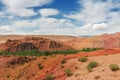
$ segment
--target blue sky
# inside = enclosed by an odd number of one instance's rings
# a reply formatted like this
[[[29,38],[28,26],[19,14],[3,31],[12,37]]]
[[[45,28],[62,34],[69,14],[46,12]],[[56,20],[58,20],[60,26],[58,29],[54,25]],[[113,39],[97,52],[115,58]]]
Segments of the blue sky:
[[[33,0],[0,0],[0,33],[1,35],[6,34],[24,34],[22,35],[29,34],[33,34],[52,35],[76,35],[74,36],[83,35],[97,35],[107,33],[111,33],[120,32],[120,1],[118,0]]]

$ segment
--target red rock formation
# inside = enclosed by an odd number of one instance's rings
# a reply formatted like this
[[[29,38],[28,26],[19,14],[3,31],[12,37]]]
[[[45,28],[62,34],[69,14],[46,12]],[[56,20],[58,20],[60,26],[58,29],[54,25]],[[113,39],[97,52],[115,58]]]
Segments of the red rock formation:
[[[69,41],[64,42],[69,45],[70,47],[71,45],[74,49],[78,49],[78,50],[82,48],[88,48],[86,47],[93,48],[120,48],[120,33],[115,33],[117,34],[104,34],[100,36],[96,36],[88,38],[80,38]]]
[[[11,46],[11,47],[5,50],[5,51],[10,52],[20,52],[30,50],[37,50],[38,48],[34,45],[33,44],[28,42],[29,43],[25,42],[27,43],[21,43],[15,46]]]
[[[0,45],[0,50],[4,51],[13,52],[20,52],[28,50],[64,50],[73,49],[71,47],[66,45],[61,42],[59,42],[52,40],[39,37],[26,37],[26,38],[19,40],[8,40],[4,43]]]

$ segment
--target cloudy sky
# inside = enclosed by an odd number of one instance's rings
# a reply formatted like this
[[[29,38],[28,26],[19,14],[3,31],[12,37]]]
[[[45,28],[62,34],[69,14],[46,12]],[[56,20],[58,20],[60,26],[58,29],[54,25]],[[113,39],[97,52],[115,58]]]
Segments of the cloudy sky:
[[[105,33],[111,33],[120,32],[120,0],[0,0],[0,34],[42,34],[47,35],[45,34],[54,35],[76,35],[74,36],[83,35],[97,35]]]

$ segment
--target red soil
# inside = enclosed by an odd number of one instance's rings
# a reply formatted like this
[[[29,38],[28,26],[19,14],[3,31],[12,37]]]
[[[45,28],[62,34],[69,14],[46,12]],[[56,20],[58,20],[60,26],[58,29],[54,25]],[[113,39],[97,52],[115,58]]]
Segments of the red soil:
[[[67,59],[77,58],[85,56],[91,57],[89,56],[94,56],[107,55],[111,54],[120,53],[120,48],[114,48],[112,49],[104,49],[90,52],[81,52],[79,53],[66,56],[66,60]]]
[[[64,71],[66,68],[70,68],[74,74],[75,70],[76,72],[75,66],[77,63],[72,61],[72,64],[71,62],[67,62],[67,64],[61,64],[61,60],[66,59],[67,61],[69,60],[76,59],[83,56],[94,56],[107,55],[120,53],[120,48],[115,48],[113,49],[107,49],[99,50],[91,52],[87,52],[68,55],[54,55],[46,57],[47,56],[42,56],[37,58],[36,60],[30,61],[24,64],[17,65],[17,66],[12,68],[12,66],[8,68],[5,67],[6,63],[14,60],[16,63],[16,64],[20,62],[21,62],[21,57],[19,62],[18,58],[19,59],[20,58],[12,57],[5,57],[1,56],[0,59],[0,72],[1,70],[0,80],[6,80],[9,78],[5,77],[9,74],[10,74],[10,78],[8,79],[13,80],[13,79],[22,80],[45,80],[45,77],[50,74],[54,74],[53,75],[55,78],[55,80],[65,80],[67,77]],[[40,70],[39,71],[38,64],[41,63],[44,68]],[[23,56],[22,61],[26,60],[26,58],[25,56],[25,60]],[[64,68],[61,68],[61,66],[64,66]],[[16,59],[18,60],[15,60]]]
[[[65,75],[64,70],[65,68],[69,68],[72,69],[73,73],[75,71],[74,66],[77,64],[75,63],[68,63],[66,66],[65,64],[63,70],[61,67],[60,61],[64,59],[69,60],[79,58],[83,56],[89,56],[87,57],[92,56],[108,55],[113,54],[120,53],[120,48],[116,48],[114,49],[106,49],[90,52],[85,52],[74,54],[69,55],[65,56],[60,55],[55,58],[50,58],[47,62],[43,62],[43,65],[47,66],[43,69],[44,70],[39,71],[39,75],[35,77],[35,80],[40,80],[38,79],[43,80],[44,80],[47,75],[49,74],[53,74],[53,75],[55,78],[55,80],[65,80],[67,76]]]

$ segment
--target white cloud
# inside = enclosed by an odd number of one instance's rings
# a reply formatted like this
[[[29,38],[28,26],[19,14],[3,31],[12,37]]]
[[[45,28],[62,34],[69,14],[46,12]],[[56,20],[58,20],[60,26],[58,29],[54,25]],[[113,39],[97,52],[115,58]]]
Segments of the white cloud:
[[[100,31],[107,29],[108,27],[108,25],[104,23],[99,23],[101,24],[88,24],[84,26],[77,29],[78,32],[82,31],[80,32],[85,33],[86,33],[94,31],[98,31],[102,30]]]
[[[9,34],[20,34],[23,32],[23,34],[62,34],[60,35],[65,34],[63,35],[67,34],[70,35],[70,34],[72,35],[76,33],[73,31],[72,32],[74,25],[70,20],[64,19],[49,18],[38,18],[40,19],[32,20],[25,20],[15,21],[11,24],[9,28],[15,29],[11,31],[10,32],[9,30]],[[0,33],[1,34],[8,34],[8,33],[5,33],[6,29],[5,28],[1,31],[3,31],[3,33]]]
[[[60,12],[56,9],[48,8],[43,9],[39,10],[39,14],[40,13],[42,17],[46,17],[56,15],[60,14],[58,13]]]
[[[15,35],[19,34],[17,35],[21,34],[24,35],[29,33],[23,31],[18,28],[14,27],[10,25],[3,25],[5,26],[0,26],[0,34],[3,35],[15,34]]]
[[[61,34],[61,35],[63,34],[66,35],[64,34],[71,35],[69,34],[73,35],[74,31],[72,33],[72,30],[74,26],[74,23],[73,25],[71,21],[66,19],[62,19],[48,18],[41,18],[37,20],[38,26],[39,24],[38,29],[34,30],[34,32],[32,33],[37,34]]]
[[[29,20],[21,20],[23,21],[19,20],[21,21],[15,21],[12,23],[12,27],[17,28],[29,28],[27,29],[32,28],[37,26],[37,22],[36,22]]]
[[[95,23],[104,22],[105,21],[107,16],[105,16],[109,13],[106,13],[110,10],[108,9],[110,6],[110,4],[108,3],[97,1],[99,2],[95,2],[92,0],[83,0],[82,2],[83,8],[81,12],[81,10],[75,13],[69,15],[65,15],[66,17],[78,20],[78,21],[82,21],[88,24],[88,23],[91,24]]]
[[[27,29],[31,28],[35,28],[36,27],[40,29],[42,28],[47,29],[48,27],[48,29],[52,27],[53,28],[63,27],[68,26],[67,22],[68,24],[69,22],[69,26],[72,26],[72,22],[70,25],[70,21],[65,19],[61,19],[51,18],[37,18],[39,19],[31,20],[26,20],[14,21],[11,26],[15,28],[29,28]],[[67,24],[67,25],[66,26],[66,24]]]
[[[119,8],[120,7],[120,3],[115,3],[115,4],[111,1],[113,0],[109,0],[106,2],[99,1],[101,0],[95,2],[94,0],[83,0],[81,1],[83,8],[82,10],[78,10],[77,12],[72,13],[68,15],[65,15],[65,17],[74,19],[79,21],[83,21],[86,25],[87,22],[87,24],[91,24],[96,23],[105,22],[109,16],[112,12],[109,11],[113,8]]]
[[[6,25],[7,26],[0,26],[0,32],[4,31],[7,32],[5,31],[10,31],[15,30],[11,27]]]
[[[64,16],[68,18],[76,20],[78,23],[81,22],[83,23],[83,25],[81,28],[80,26],[78,32],[82,32],[88,34],[88,36],[91,32],[91,34],[95,34],[94,32],[96,31],[98,31],[98,33],[111,33],[120,31],[120,11],[111,11],[111,9],[118,8],[119,10],[120,6],[120,2],[118,2],[119,0],[118,1],[116,0],[113,2],[112,0],[108,0],[104,2],[99,0],[98,1],[96,0],[79,0],[83,7],[83,9],[79,9],[78,11],[65,15]],[[101,23],[103,24],[98,24]],[[93,32],[91,31],[95,31]]]
[[[104,30],[108,28],[107,24],[103,23],[99,24],[93,24],[93,26],[91,30],[93,31],[96,30]]]
[[[4,16],[4,12],[0,11],[0,18],[3,18]]]
[[[20,9],[20,7],[17,11],[17,9],[14,10],[10,9],[6,12],[16,15],[14,16],[27,17],[36,15],[38,14],[31,9]]]
[[[69,35],[81,35],[91,32],[96,31],[100,31],[104,30],[108,28],[107,24],[103,23],[97,24],[90,24],[80,27],[76,27],[75,29],[75,26],[71,21],[67,19],[63,19],[49,18],[41,18],[34,20],[30,21],[32,20],[15,21],[13,23],[11,26],[13,29],[18,31],[22,29],[30,30],[31,31],[24,34],[54,34]]]
[[[112,19],[109,19],[108,23],[109,27],[109,31],[107,32],[120,32],[120,12],[111,12],[113,13],[109,14],[111,18]]]
[[[49,3],[53,1],[51,0],[33,0],[35,1],[31,0],[2,0],[3,3],[6,7],[6,9],[5,9],[7,13],[8,13],[18,16],[24,17],[25,15],[25,17],[32,16],[36,15],[38,13],[36,12],[32,9],[27,9],[30,7],[41,6],[46,4],[50,4]]]
[[[0,34],[3,34],[1,35],[6,34],[11,34],[15,32],[15,30],[17,34],[19,32],[17,31],[13,28],[11,26],[5,25],[4,26],[0,26]]]

